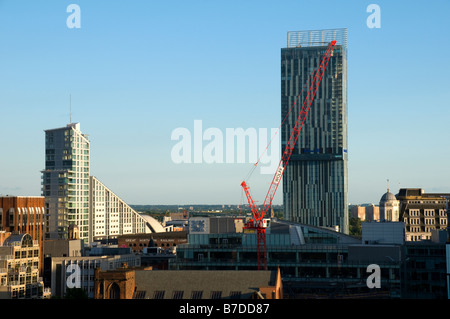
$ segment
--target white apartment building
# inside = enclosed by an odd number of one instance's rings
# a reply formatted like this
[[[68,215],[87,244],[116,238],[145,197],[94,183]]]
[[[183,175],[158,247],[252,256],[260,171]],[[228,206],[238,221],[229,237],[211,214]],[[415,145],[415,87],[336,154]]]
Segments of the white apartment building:
[[[68,230],[71,225],[76,225],[79,230],[79,238],[89,243],[96,240],[111,239],[123,234],[148,233],[165,230],[161,227],[158,231],[147,221],[145,216],[141,216],[96,178],[90,175],[90,143],[87,135],[82,133],[79,123],[72,123],[64,127],[45,131],[45,151],[46,157],[45,168],[42,172],[42,194],[45,198],[45,239],[67,238]]]
[[[89,229],[89,171],[90,163],[89,159],[90,143],[87,136],[81,132],[79,123],[72,123],[64,127],[45,131],[45,168],[42,172],[42,195],[45,196],[45,220],[46,224],[45,235],[47,239],[67,238],[67,232],[69,225],[74,224],[78,226],[81,239],[88,239]]]
[[[151,228],[145,217],[142,216],[128,205],[115,194],[95,177],[91,175],[90,180],[90,210],[92,219],[91,228],[92,233],[91,238],[95,241],[99,241],[109,239],[114,239],[120,235],[144,233],[151,233],[155,231],[165,231],[162,227],[156,230]]]

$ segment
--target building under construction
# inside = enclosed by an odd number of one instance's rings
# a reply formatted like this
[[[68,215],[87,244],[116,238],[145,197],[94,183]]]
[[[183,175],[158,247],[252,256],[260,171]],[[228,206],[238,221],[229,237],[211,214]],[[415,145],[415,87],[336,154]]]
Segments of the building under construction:
[[[334,227],[341,232],[348,234],[348,167],[347,114],[347,29],[327,29],[327,30],[293,31],[287,33],[287,44],[281,51],[281,119],[288,118],[282,123],[281,138],[282,148],[287,144],[296,119],[300,112],[300,107],[292,107],[296,100],[300,103],[306,98],[310,75],[319,67],[321,58],[331,41],[336,41],[335,46],[304,123],[290,160],[286,167],[283,179],[283,200],[286,220],[317,226]]]

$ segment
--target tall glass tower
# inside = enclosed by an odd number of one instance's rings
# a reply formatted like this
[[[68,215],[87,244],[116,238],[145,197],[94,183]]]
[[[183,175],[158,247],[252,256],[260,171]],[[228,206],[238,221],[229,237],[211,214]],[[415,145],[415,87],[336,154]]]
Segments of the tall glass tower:
[[[90,143],[87,135],[83,134],[80,130],[80,123],[74,123],[61,128],[45,130],[45,168],[42,172],[42,195],[45,196],[45,238],[50,239],[63,238],[67,238],[68,229],[70,225],[75,225],[79,228],[80,239],[88,239],[89,235],[89,162],[89,157]]]
[[[281,115],[282,121],[289,114],[282,127],[282,146],[284,150],[308,90],[303,91],[295,107],[289,112],[313,71],[317,68],[328,45],[332,40],[337,40],[336,45],[301,131],[295,148],[283,176],[283,198],[286,219],[293,221],[315,226],[332,227],[343,233],[348,233],[348,202],[347,141],[347,29],[333,29],[327,30],[288,32],[287,47],[281,49]]]

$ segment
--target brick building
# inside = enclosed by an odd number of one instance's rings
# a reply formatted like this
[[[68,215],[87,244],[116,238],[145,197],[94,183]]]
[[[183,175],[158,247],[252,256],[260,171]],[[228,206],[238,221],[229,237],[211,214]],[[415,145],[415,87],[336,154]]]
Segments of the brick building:
[[[166,271],[162,270],[156,271],[145,269],[132,269],[126,267],[112,271],[104,271],[96,270],[94,295],[94,299],[261,299],[283,299],[283,287],[279,269],[270,271],[223,271],[219,270],[203,271]]]
[[[123,268],[120,268],[113,271],[103,271],[99,268],[95,268],[94,296],[95,299],[132,299],[135,288],[135,273],[134,269],[131,269],[125,264]]]
[[[29,234],[34,241],[38,242],[40,252],[44,251],[44,222],[45,198],[40,196],[4,196],[0,198],[0,231],[10,232],[12,233]],[[42,275],[43,259],[43,254],[41,252],[40,256],[40,272]]]
[[[118,236],[118,247],[130,247],[132,250],[132,252],[143,252],[145,247],[159,247],[165,250],[175,250],[177,245],[187,243],[187,232],[183,231],[177,231],[173,232],[161,232],[157,233],[135,234],[126,235]]]

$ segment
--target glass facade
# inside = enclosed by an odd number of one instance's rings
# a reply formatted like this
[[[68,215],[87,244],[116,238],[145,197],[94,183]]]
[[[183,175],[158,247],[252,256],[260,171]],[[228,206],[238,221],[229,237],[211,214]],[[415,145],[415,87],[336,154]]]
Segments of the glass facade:
[[[42,194],[45,198],[45,239],[68,238],[68,230],[71,225],[77,225],[79,232],[79,238],[86,242],[110,240],[124,234],[146,233],[153,232],[147,219],[134,210],[97,179],[90,175],[90,144],[88,136],[81,132],[79,123],[74,123],[61,128],[45,130],[45,168],[42,172]]]
[[[369,254],[369,260],[363,259],[353,247],[360,247],[360,240],[337,232],[299,224],[305,243],[300,245],[294,244],[292,237],[292,226],[283,230],[272,229],[267,235],[267,265],[269,270],[280,269],[286,296],[290,298],[348,298],[349,296],[387,298],[400,298],[401,286],[400,276],[401,262],[397,261],[393,262],[385,257],[385,249],[392,249],[392,246],[380,247],[382,251],[375,254]],[[170,270],[253,270],[257,268],[256,235],[251,233],[205,233],[203,234],[189,234],[188,240],[189,244],[178,245],[176,258],[170,262]],[[366,281],[369,275],[367,268],[372,263],[379,265],[381,270],[380,278],[382,289],[368,289]],[[400,247],[396,246],[395,251],[399,251]]]
[[[347,143],[347,60],[346,29],[331,30],[292,32],[288,33],[288,46],[281,49],[281,119],[286,119],[282,127],[282,144],[283,150],[286,145],[299,114],[303,102],[307,94],[308,80],[313,71],[317,69],[330,41],[335,39],[337,43],[326,69],[299,136],[295,147],[283,176],[283,196],[286,220],[312,225],[337,228],[340,232],[348,233],[348,200]]]
[[[404,282],[403,298],[420,299],[449,299],[447,292],[448,289],[447,276],[446,248],[448,244],[442,243],[442,244],[427,242],[420,242],[416,243],[410,242],[404,246],[405,261],[403,266],[404,274],[403,282]]]
[[[80,232],[80,239],[88,239],[89,233],[89,143],[87,135],[81,133],[79,124],[70,124],[65,127],[46,131],[45,138],[46,157],[45,168],[42,172],[42,195],[45,196],[45,220],[46,224],[45,237],[49,239],[63,238],[67,238],[67,234],[69,225],[77,225]]]

